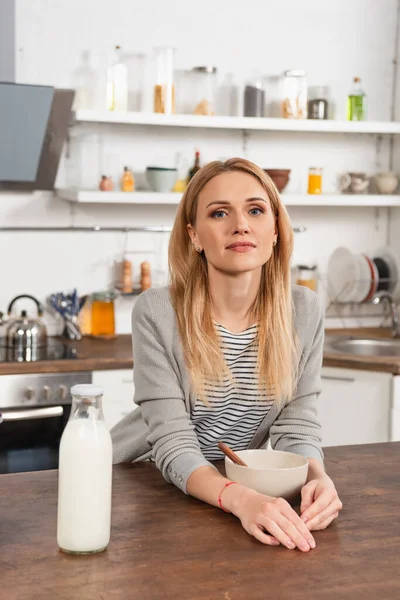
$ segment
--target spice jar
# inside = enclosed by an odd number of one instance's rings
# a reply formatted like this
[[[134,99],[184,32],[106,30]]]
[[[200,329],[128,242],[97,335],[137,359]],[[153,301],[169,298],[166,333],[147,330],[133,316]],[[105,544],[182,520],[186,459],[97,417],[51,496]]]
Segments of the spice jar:
[[[317,291],[317,265],[298,265],[297,270],[297,275],[296,284],[304,286],[314,291]]]
[[[201,66],[192,68],[192,87],[194,95],[194,105],[193,114],[200,115],[215,115],[216,95],[217,71],[216,67],[208,66]]]
[[[173,79],[174,71],[174,55],[175,49],[171,47],[160,47],[155,49],[156,59],[156,83],[154,87],[154,112],[159,113],[170,114],[175,113],[175,91]]]
[[[115,318],[114,301],[116,294],[111,291],[104,291],[100,292],[92,293],[92,317],[91,330],[92,336],[105,337],[113,337],[115,334]]]
[[[316,86],[314,87],[310,87],[308,91],[308,119],[326,120],[328,117],[329,104],[327,99],[329,94],[328,87],[324,86]]]
[[[113,182],[112,178],[105,175],[102,175],[99,185],[99,189],[102,191],[112,191],[114,188]]]
[[[289,70],[284,72],[283,85],[282,118],[307,119],[307,83],[305,71],[299,70]]]
[[[318,167],[309,167],[308,184],[308,194],[322,194],[322,168]]]

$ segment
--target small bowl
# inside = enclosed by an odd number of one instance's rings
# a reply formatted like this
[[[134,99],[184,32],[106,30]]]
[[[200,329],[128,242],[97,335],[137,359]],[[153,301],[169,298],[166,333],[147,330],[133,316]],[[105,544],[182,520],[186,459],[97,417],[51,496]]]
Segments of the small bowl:
[[[174,186],[176,181],[178,177],[178,172],[176,168],[150,167],[146,167],[146,175],[147,181],[151,190],[155,192],[163,193],[170,192]]]
[[[291,170],[289,169],[262,169],[267,173],[274,183],[280,193],[284,190],[288,183]]]
[[[306,482],[308,473],[308,462],[306,458],[293,453],[281,451],[256,449],[239,451],[235,453],[247,463],[247,467],[236,465],[227,457],[225,457],[225,466],[227,478],[255,490],[260,493],[274,497],[282,497],[288,500],[295,498],[300,492]]]

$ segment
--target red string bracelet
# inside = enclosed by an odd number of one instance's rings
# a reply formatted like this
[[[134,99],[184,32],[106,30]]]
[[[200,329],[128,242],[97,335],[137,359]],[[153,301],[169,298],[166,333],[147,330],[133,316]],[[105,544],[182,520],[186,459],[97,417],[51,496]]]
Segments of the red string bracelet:
[[[228,511],[223,507],[221,499],[222,495],[225,490],[225,489],[234,484],[236,484],[236,482],[231,481],[229,482],[228,482],[223,486],[218,495],[218,504],[221,509],[225,512],[229,513],[231,511]]]

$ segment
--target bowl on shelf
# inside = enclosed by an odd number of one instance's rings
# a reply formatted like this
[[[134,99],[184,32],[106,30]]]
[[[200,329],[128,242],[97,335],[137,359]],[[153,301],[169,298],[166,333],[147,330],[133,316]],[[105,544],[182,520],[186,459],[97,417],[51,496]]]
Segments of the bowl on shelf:
[[[272,180],[280,193],[284,190],[287,185],[288,184],[291,170],[289,169],[263,169]]]
[[[263,494],[274,497],[282,497],[288,500],[296,497],[300,492],[306,481],[308,473],[308,462],[306,458],[290,452],[259,449],[237,451],[236,454],[248,465],[246,467],[235,464],[229,458],[225,457],[226,476],[231,480],[251,488]]]
[[[176,168],[156,167],[151,166],[146,168],[146,176],[148,184],[151,190],[155,192],[162,193],[172,192],[171,191],[178,177],[178,171]]]

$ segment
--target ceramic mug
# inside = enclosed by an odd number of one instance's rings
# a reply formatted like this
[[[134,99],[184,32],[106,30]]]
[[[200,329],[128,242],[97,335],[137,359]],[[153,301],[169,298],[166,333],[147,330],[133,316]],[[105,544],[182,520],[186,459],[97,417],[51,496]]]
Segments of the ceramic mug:
[[[391,194],[397,189],[398,183],[398,178],[396,174],[392,172],[382,172],[384,173],[379,173],[375,176],[375,180],[376,186],[380,194]]]
[[[340,176],[339,181],[339,186],[341,191],[344,192],[356,194],[360,194],[366,192],[369,187],[370,181],[366,173],[359,172],[357,173],[354,172],[344,173],[344,174]]]

